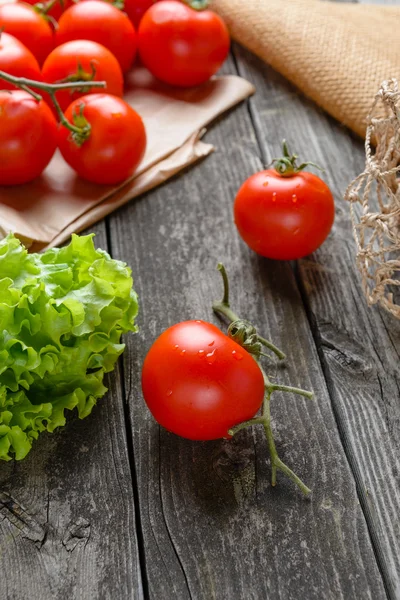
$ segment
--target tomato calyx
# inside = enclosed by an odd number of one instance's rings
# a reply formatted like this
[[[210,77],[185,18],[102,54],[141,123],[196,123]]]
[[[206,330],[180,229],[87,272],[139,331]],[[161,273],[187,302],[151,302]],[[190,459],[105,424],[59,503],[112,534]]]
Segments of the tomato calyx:
[[[233,436],[241,430],[254,425],[263,425],[264,430],[268,444],[271,466],[271,485],[276,486],[277,470],[281,471],[296,484],[306,497],[312,492],[302,481],[278,456],[271,424],[270,403],[272,394],[278,391],[292,393],[309,399],[313,399],[313,393],[299,388],[272,383],[259,362],[260,356],[269,356],[260,351],[264,345],[280,359],[285,358],[285,354],[269,341],[258,335],[254,326],[247,321],[241,319],[230,309],[229,294],[229,283],[226,271],[223,265],[219,264],[217,268],[220,272],[223,280],[224,290],[222,301],[213,303],[213,310],[219,316],[223,316],[231,322],[227,334],[247,351],[252,354],[257,362],[263,376],[265,393],[260,415],[239,424],[228,431],[229,436]]]
[[[283,140],[282,145],[283,156],[279,158],[273,158],[272,163],[277,173],[283,177],[291,177],[301,172],[309,166],[311,166],[323,172],[324,170],[318,165],[312,162],[304,162],[299,165],[297,165],[298,154],[290,154],[286,140]]]
[[[110,3],[110,4],[119,10],[123,12],[125,11],[125,0],[115,0],[111,2]]]
[[[73,83],[77,84],[77,82],[93,82],[94,78],[96,74],[96,69],[92,60],[90,64],[91,71],[89,72],[85,70],[82,66],[80,62],[78,62],[76,72],[66,77],[58,82],[56,83]],[[78,92],[84,94],[88,93],[90,90],[90,86],[80,86],[76,85],[72,90],[71,88],[71,93]]]
[[[209,5],[209,0],[182,0],[183,3],[187,5],[193,9],[197,11],[201,11],[207,9]]]
[[[72,117],[73,127],[67,127],[71,132],[70,136],[74,143],[80,147],[81,147],[86,140],[90,137],[91,133],[91,126],[83,114],[85,106],[83,103],[79,105],[79,111],[74,110]]]

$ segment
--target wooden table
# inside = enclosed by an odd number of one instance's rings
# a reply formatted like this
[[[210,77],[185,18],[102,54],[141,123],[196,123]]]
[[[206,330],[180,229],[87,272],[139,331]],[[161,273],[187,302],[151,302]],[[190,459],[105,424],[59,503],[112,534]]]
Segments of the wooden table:
[[[290,84],[243,49],[236,46],[224,72],[239,73],[257,85],[257,95],[219,120],[206,135],[218,151],[166,185],[129,204],[96,227],[98,245],[131,264],[140,301],[140,334],[126,337],[127,348],[115,374],[109,378],[110,391],[86,421],[73,418],[62,431],[41,437],[25,461],[0,464],[0,598],[5,600],[102,599],[189,600],[326,600],[375,600],[400,598],[400,471],[399,324],[381,310],[367,308],[354,262],[354,245],[347,206],[342,200],[342,191],[363,166],[363,143],[298,94]],[[284,366],[271,365],[268,370],[281,381],[315,390],[314,402],[281,393],[273,403],[274,427],[280,454],[314,491],[309,501],[281,474],[276,489],[271,488],[266,442],[260,429],[245,430],[232,440],[192,444],[157,427],[143,403],[140,385],[141,363],[154,338],[171,324],[193,317],[218,322],[211,310],[212,301],[221,296],[221,283],[216,268],[217,261],[224,261],[232,282],[232,305],[289,354]],[[232,201],[242,181],[277,155],[284,136],[302,157],[324,165],[336,200],[336,222],[331,236],[318,252],[294,265],[269,261],[254,255],[239,238],[232,221]]]

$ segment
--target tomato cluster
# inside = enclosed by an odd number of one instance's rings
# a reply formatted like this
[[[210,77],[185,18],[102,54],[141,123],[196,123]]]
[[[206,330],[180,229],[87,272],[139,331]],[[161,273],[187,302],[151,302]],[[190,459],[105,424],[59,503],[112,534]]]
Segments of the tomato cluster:
[[[0,71],[12,77],[2,81],[0,95],[0,126],[2,133],[0,144],[0,185],[27,183],[42,173],[58,147],[65,160],[81,177],[98,184],[118,184],[133,175],[144,154],[146,146],[146,132],[140,116],[123,100],[124,76],[139,55],[143,64],[158,78],[168,84],[181,87],[198,85],[208,80],[221,66],[229,51],[229,36],[225,24],[219,16],[209,10],[197,11],[178,0],[118,0],[115,4],[107,0],[49,0],[35,4],[35,0],[0,5]],[[96,82],[105,82],[105,89],[100,89]]]

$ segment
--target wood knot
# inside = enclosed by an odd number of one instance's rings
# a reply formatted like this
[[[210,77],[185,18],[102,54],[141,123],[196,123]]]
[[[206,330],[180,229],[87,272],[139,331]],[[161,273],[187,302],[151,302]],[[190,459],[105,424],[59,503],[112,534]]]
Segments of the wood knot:
[[[71,552],[79,545],[86,545],[86,544],[90,537],[91,526],[89,521],[83,517],[79,517],[75,520],[70,522],[67,527],[62,541],[63,546],[67,549],[67,551]]]

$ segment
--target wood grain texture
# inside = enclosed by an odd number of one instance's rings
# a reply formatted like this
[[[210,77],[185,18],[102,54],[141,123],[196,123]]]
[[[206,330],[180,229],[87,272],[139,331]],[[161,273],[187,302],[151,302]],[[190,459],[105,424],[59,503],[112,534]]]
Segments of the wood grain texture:
[[[172,182],[123,208],[109,218],[113,256],[126,258],[131,263],[141,299],[140,334],[129,339],[124,361],[125,385],[132,430],[149,598],[262,600],[266,599],[382,599],[386,597],[349,467],[343,451],[310,328],[290,265],[270,262],[254,256],[239,239],[232,221],[232,199],[244,178],[261,167],[258,146],[245,104],[215,124],[206,138],[217,147],[217,153]],[[221,283],[215,268],[218,261],[224,261],[231,279],[233,308],[259,325],[261,330],[289,353],[286,367],[270,366],[269,371],[282,381],[315,389],[317,401],[307,401],[281,395],[274,400],[273,411],[279,451],[283,457],[315,491],[309,502],[281,475],[276,490],[270,487],[266,443],[260,430],[242,432],[234,440],[197,443],[183,440],[158,428],[144,405],[140,387],[141,363],[153,340],[168,326],[185,319],[197,318],[218,322],[211,313],[211,303],[221,295]],[[290,107],[291,95],[282,91],[280,105]]]
[[[125,598],[141,600],[143,596],[135,529],[135,516],[122,406],[115,392],[116,375],[109,379],[110,391],[98,404],[89,418],[81,421],[75,416],[70,420],[65,428],[52,434],[42,434],[25,461],[0,464],[0,599],[5,600],[36,600],[75,599],[84,600]],[[98,246],[107,247],[104,223],[95,228]]]
[[[238,56],[240,72],[257,86],[258,93],[250,102],[254,122],[266,159],[279,152],[279,140],[285,135],[295,150],[304,159],[313,161],[326,167],[326,178],[336,197],[336,220],[333,232],[321,249],[311,257],[300,261],[299,276],[313,332],[320,354],[342,440],[356,480],[358,492],[390,598],[400,598],[400,384],[399,371],[400,323],[375,308],[371,309],[367,307],[361,288],[359,275],[355,267],[355,244],[353,240],[348,207],[342,199],[343,192],[352,179],[363,170],[364,155],[363,144],[295,92],[289,84],[257,60],[239,49]],[[290,95],[292,101],[284,103],[284,97]]]

